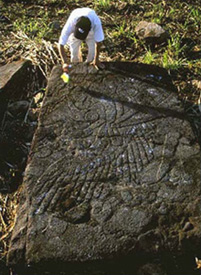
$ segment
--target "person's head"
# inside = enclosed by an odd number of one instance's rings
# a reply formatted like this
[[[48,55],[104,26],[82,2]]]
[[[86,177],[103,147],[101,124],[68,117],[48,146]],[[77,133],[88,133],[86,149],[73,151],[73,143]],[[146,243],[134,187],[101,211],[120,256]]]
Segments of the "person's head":
[[[83,16],[79,18],[76,23],[75,28],[74,35],[77,39],[84,40],[85,40],[91,28],[91,22],[88,17]]]

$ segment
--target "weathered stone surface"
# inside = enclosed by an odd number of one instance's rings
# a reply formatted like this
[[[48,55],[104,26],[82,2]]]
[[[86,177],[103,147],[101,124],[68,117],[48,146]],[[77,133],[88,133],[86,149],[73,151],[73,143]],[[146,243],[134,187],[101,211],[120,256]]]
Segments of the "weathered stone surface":
[[[22,98],[23,96],[23,92],[24,92],[26,96],[28,92],[27,90],[33,90],[30,88],[37,84],[36,83],[39,77],[38,72],[36,67],[32,65],[30,61],[26,60],[19,60],[0,67],[0,89],[1,93],[9,93],[9,97]]]
[[[29,94],[33,93],[33,92],[41,87],[44,80],[44,77],[38,67],[33,65],[30,61],[26,60],[20,60],[5,65],[0,67],[0,121],[1,121],[5,111],[7,107],[8,102],[12,102],[18,100],[26,100]]]
[[[26,113],[30,105],[30,103],[28,101],[24,100],[22,101],[17,101],[12,103],[8,105],[8,110],[12,115],[16,115],[20,113]]]
[[[11,192],[15,191],[21,182],[22,178],[22,174],[25,168],[27,158],[29,150],[29,146],[36,128],[37,118],[33,113],[37,106],[33,104],[33,95],[37,93],[45,84],[45,79],[38,67],[34,65],[28,60],[20,60],[0,67],[0,129],[0,192]]]
[[[194,253],[200,249],[201,225],[200,188],[200,148],[194,141],[194,136],[181,104],[172,90],[168,90],[168,85],[151,68],[148,77],[139,74],[139,65],[128,63],[107,64],[107,71],[96,71],[93,67],[82,64],[75,66],[72,70],[69,84],[64,84],[60,76],[62,72],[60,67],[55,67],[49,80],[48,89],[42,108],[39,121],[25,175],[16,224],[13,233],[8,259],[8,263],[13,265],[21,263],[31,264],[57,262],[70,264],[72,270],[81,262],[85,262],[90,266],[96,261],[120,259],[131,254],[135,255],[140,253],[155,254],[165,251],[175,253],[190,249]]]
[[[147,264],[143,266],[138,270],[138,271],[137,275],[166,275],[162,269],[160,268],[161,267],[155,264]]]

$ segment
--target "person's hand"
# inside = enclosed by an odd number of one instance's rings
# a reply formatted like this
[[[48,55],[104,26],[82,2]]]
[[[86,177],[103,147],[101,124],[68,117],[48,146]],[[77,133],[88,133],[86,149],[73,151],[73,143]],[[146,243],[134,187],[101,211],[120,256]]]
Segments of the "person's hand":
[[[92,65],[98,70],[99,69],[103,69],[101,70],[105,69],[105,65],[98,60],[97,61],[95,60],[90,64]]]
[[[69,65],[67,63],[63,63],[62,67],[63,71],[64,72],[69,73]]]

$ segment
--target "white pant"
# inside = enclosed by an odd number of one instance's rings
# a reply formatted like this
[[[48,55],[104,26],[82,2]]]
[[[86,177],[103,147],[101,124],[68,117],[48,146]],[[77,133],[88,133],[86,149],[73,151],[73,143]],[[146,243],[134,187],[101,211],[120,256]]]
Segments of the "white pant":
[[[70,49],[71,55],[71,61],[72,63],[81,62],[83,61],[82,56],[81,50],[81,46],[82,40],[75,38],[74,34],[71,34],[69,38],[68,43]],[[91,62],[94,60],[95,52],[95,44],[94,35],[93,31],[90,31],[85,41],[88,47],[88,49],[87,62]]]

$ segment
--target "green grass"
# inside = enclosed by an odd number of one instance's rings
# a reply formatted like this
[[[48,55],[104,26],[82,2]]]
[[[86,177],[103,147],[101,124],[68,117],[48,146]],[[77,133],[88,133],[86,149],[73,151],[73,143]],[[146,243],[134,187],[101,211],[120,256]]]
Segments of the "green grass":
[[[34,37],[40,40],[41,39],[46,37],[50,30],[50,29],[49,25],[42,21],[40,21],[36,19],[33,20],[29,22],[23,21],[19,20],[21,21],[16,20],[13,25],[14,29],[17,31],[21,31],[25,33],[28,36],[32,38],[34,38]]]
[[[95,7],[108,8],[110,5],[112,1],[110,0],[96,0],[94,1],[95,3]]]
[[[180,0],[175,1],[165,0],[161,1],[157,0],[150,1],[134,0],[120,1],[104,0],[86,1],[78,0],[74,1],[52,0],[44,0],[46,1],[37,0],[31,4],[16,3],[11,5],[6,5],[0,0],[0,4],[2,8],[2,13],[9,17],[13,23],[11,32],[17,33],[23,33],[37,45],[42,44],[44,40],[53,43],[58,40],[61,30],[55,30],[51,28],[51,23],[57,21],[63,26],[68,16],[73,9],[79,7],[88,6],[95,9],[97,13],[101,18],[105,34],[104,48],[101,53],[105,61],[110,60],[130,60],[160,66],[170,71],[176,71],[180,75],[183,71],[190,70],[189,76],[191,79],[199,77],[200,71],[200,56],[198,53],[201,49],[201,40],[200,36],[201,30],[201,8],[198,2],[192,1],[188,4]],[[135,26],[142,20],[158,23],[170,34],[170,39],[167,44],[162,47],[152,50],[141,40],[135,35]],[[194,44],[194,48],[182,41],[192,40]],[[55,51],[57,51],[56,45],[51,44]],[[176,81],[177,85],[181,85],[179,81]],[[40,65],[44,68],[44,63]],[[10,46],[8,41],[6,45]]]
[[[146,64],[155,64],[155,62],[158,56],[157,54],[152,52],[150,49],[146,49],[146,51],[144,55],[142,57],[141,62],[145,63]]]
[[[149,1],[135,0],[119,1],[105,0],[86,1],[78,0],[74,1],[52,0],[44,0],[46,1],[37,0],[30,5],[26,5],[22,3],[17,3],[10,5],[6,5],[0,0],[0,4],[2,8],[2,13],[9,17],[13,23],[12,30],[15,34],[19,33],[23,33],[36,44],[40,44],[45,40],[52,43],[58,40],[61,30],[55,30],[51,28],[52,21],[58,21],[62,27],[71,11],[75,8],[79,7],[88,6],[95,9],[101,19],[105,33],[104,49],[102,51],[105,60],[130,60],[160,66],[170,71],[179,71],[179,73],[186,70],[190,70],[190,78],[197,78],[200,73],[200,56],[198,53],[201,49],[201,41],[200,37],[201,29],[201,8],[198,1],[190,1],[188,4],[180,0],[175,1],[165,0],[160,1],[158,0]],[[158,23],[170,34],[170,39],[167,44],[162,47],[152,50],[142,41],[135,35],[135,26],[142,20]],[[188,44],[181,42],[187,40],[192,40],[194,44],[194,48],[190,48]],[[55,51],[57,51],[56,46],[53,44]],[[189,55],[196,55],[191,58]],[[176,85],[181,85],[178,81]]]

